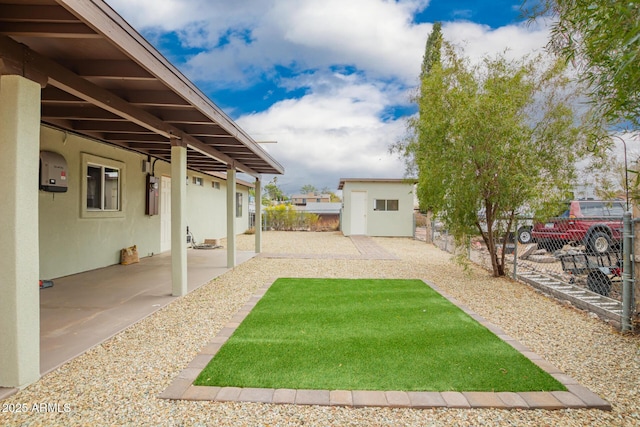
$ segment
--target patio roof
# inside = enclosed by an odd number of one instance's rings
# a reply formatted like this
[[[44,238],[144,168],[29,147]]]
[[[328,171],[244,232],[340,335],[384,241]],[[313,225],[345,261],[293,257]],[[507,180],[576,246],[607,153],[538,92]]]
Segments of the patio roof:
[[[112,9],[101,0],[0,0],[0,73],[20,74],[42,84],[41,121],[58,128],[170,162],[172,145],[187,146],[187,167],[205,173],[226,171],[229,166],[253,176],[284,173],[284,168]]]

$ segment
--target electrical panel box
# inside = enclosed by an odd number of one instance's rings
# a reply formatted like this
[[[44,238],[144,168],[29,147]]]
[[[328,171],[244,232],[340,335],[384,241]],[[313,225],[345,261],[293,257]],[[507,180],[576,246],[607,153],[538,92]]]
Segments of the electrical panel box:
[[[48,151],[40,151],[40,170],[39,174],[40,180],[40,189],[49,192],[66,192],[68,188],[67,173],[67,164],[65,158],[61,155],[57,153]]]
[[[147,175],[146,196],[146,210],[145,214],[151,216],[158,215],[159,188],[159,178],[153,176],[149,174]]]

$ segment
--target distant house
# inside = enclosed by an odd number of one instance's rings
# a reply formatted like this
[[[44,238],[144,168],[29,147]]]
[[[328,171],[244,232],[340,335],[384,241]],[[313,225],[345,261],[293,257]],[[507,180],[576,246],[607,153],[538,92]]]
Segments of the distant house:
[[[333,202],[329,203],[325,202],[309,202],[304,206],[296,206],[297,211],[305,212],[318,215],[319,219],[318,223],[314,228],[318,230],[336,230],[339,224],[340,218],[340,213],[342,205],[340,202]]]
[[[341,178],[338,189],[343,191],[343,204],[341,216],[341,229],[344,235],[357,235],[405,237],[410,237],[414,235],[414,191],[416,179],[373,179]]]
[[[293,205],[300,206],[305,206],[309,203],[331,203],[331,198],[329,194],[307,193],[309,194],[296,194],[292,196],[291,201]]]

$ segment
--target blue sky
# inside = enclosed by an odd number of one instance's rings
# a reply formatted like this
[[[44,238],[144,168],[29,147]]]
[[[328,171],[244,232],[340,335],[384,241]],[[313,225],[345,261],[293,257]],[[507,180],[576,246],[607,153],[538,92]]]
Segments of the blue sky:
[[[286,169],[285,175],[277,178],[279,185],[288,194],[296,193],[305,184],[336,190],[340,178],[402,178],[405,172],[403,161],[388,153],[388,146],[404,137],[407,117],[416,111],[409,98],[416,85],[426,39],[435,21],[442,21],[444,37],[461,47],[472,60],[505,51],[514,56],[542,50],[548,34],[544,24],[528,25],[520,19],[519,0],[258,0],[106,0],[110,5],[155,46],[221,108],[257,141],[279,141],[263,145]]]

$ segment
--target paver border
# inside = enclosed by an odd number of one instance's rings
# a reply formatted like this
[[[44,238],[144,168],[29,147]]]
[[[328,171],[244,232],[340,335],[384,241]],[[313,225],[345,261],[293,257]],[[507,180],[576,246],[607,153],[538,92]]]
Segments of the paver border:
[[[537,392],[442,392],[396,391],[271,389],[228,387],[194,386],[193,382],[202,370],[265,294],[271,285],[269,284],[258,290],[248,301],[159,396],[159,398],[174,400],[202,400],[222,402],[257,402],[275,404],[315,405],[324,406],[413,408],[415,409],[449,408],[464,409],[543,409],[548,410],[571,409],[596,409],[608,411],[613,410],[611,404],[593,392],[581,385],[577,381],[507,334],[498,326],[488,321],[454,298],[427,281],[422,280],[425,285],[429,286],[474,319],[491,331],[564,385],[568,391]]]

